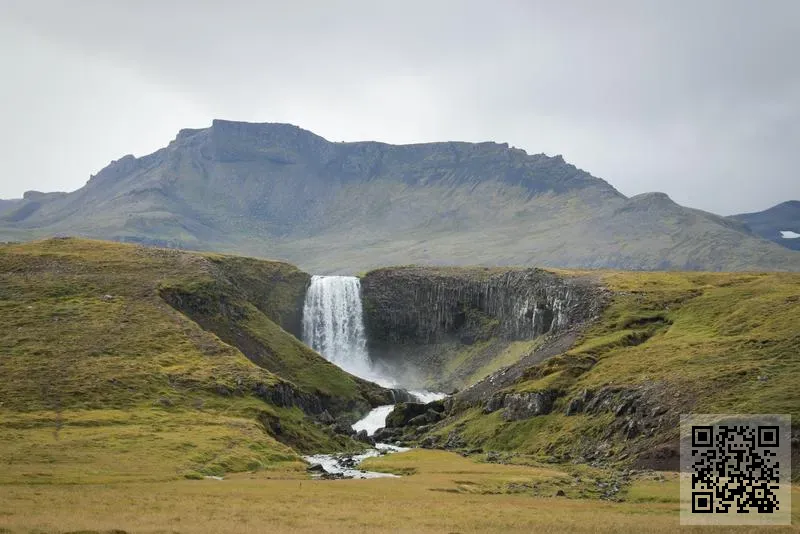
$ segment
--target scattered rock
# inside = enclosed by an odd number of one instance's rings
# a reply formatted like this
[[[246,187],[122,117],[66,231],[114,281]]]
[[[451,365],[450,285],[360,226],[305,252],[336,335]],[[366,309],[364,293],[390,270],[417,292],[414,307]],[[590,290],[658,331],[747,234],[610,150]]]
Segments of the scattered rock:
[[[322,423],[325,424],[331,424],[335,423],[335,419],[334,418],[328,411],[329,410],[325,410],[317,416],[317,420]]]
[[[322,464],[312,464],[305,468],[310,473],[324,473],[326,472],[324,467],[322,467]]]
[[[346,455],[340,458],[339,463],[342,467],[349,469],[355,469],[358,465],[358,461],[351,456]]]
[[[512,421],[526,419],[535,416],[547,414],[552,410],[553,404],[557,396],[556,392],[552,390],[547,390],[542,392],[520,393],[515,393],[506,395],[503,401],[504,409],[502,416],[505,421]]]
[[[379,428],[373,434],[373,439],[377,442],[392,442],[398,440],[402,435],[402,429],[398,428]]]
[[[428,436],[420,442],[420,446],[423,448],[431,449],[436,447],[437,440],[435,436]]]
[[[113,301],[115,297],[109,294],[106,294],[101,297],[101,300],[106,302]]]
[[[465,447],[466,445],[465,441],[459,436],[455,430],[450,432],[443,448],[450,449],[457,449]]]
[[[499,452],[495,451],[489,451],[486,455],[486,461],[490,463],[504,463],[502,455]]]
[[[353,478],[353,477],[346,476],[341,473],[331,473],[325,472],[321,474],[320,478],[326,480],[340,480],[344,479]]]

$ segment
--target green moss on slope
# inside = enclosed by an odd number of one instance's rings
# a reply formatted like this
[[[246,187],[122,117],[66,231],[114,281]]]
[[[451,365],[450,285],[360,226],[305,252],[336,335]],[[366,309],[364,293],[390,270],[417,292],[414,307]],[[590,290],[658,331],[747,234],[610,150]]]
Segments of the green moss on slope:
[[[785,413],[793,416],[795,423],[800,419],[800,333],[797,322],[800,312],[800,275],[784,273],[654,273],[602,272],[596,274],[615,294],[600,318],[588,327],[572,348],[528,369],[517,381],[494,395],[558,392],[551,412],[518,420],[506,420],[502,407],[486,410],[484,404],[459,411],[433,431],[444,442],[454,432],[467,448],[497,449],[564,459],[639,461],[641,465],[674,466],[677,452],[678,416],[682,413]],[[589,274],[561,271],[564,276]]]
[[[17,458],[20,470],[37,474],[46,463],[59,480],[113,480],[132,477],[179,477],[191,472],[209,474],[262,468],[286,461],[293,465],[298,451],[342,449],[356,445],[312,423],[301,410],[320,402],[345,410],[365,410],[380,392],[325,362],[270,319],[291,324],[297,293],[304,293],[307,276],[290,265],[76,239],[56,239],[31,243],[0,246],[0,422],[0,456]],[[159,294],[167,287],[178,287],[226,318],[232,332],[246,332],[278,361],[286,357],[285,367],[291,370],[306,365],[316,374],[284,376],[254,363],[237,348],[173,308]],[[123,443],[118,455],[104,456],[87,445],[97,439]],[[99,462],[92,474],[78,474],[77,464]],[[41,455],[48,447],[59,451],[45,458]],[[283,395],[284,408],[274,402]],[[60,463],[76,461],[72,467]]]

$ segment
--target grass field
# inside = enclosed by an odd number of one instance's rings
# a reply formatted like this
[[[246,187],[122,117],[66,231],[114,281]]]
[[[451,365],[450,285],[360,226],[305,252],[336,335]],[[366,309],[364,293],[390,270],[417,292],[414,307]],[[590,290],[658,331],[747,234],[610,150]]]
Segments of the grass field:
[[[400,532],[407,533],[562,532],[673,532],[679,529],[678,477],[643,474],[627,489],[626,503],[554,496],[557,487],[592,486],[596,473],[581,472],[581,481],[576,483],[576,474],[560,467],[483,464],[449,452],[416,450],[367,461],[368,468],[413,473],[396,479],[316,481],[291,468],[256,474],[239,474],[225,480],[196,480],[91,484],[5,484],[0,487],[0,532],[253,532]],[[794,490],[794,523],[800,523],[800,492]],[[716,529],[687,528],[687,532],[720,532]],[[758,528],[742,527],[733,532],[764,532]],[[791,532],[792,528],[772,528],[768,532]],[[535,496],[536,487],[551,494]]]

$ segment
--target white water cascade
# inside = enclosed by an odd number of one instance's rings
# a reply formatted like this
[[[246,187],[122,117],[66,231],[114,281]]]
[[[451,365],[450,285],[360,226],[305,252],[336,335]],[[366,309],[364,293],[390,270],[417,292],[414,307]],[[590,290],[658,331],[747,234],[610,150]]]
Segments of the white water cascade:
[[[372,380],[377,378],[372,376],[370,362],[367,350],[360,292],[360,282],[357,277],[343,276],[320,276],[314,275],[307,292],[303,312],[303,339],[306,344],[321,354],[328,360],[345,370],[357,376]]]
[[[303,341],[331,362],[350,373],[388,388],[400,388],[392,379],[378,374],[372,367],[367,348],[360,291],[360,282],[357,277],[343,276],[323,276],[313,275],[306,295],[303,313]],[[356,430],[366,430],[370,436],[379,428],[384,426],[387,415],[391,412],[393,404],[375,408],[352,427]],[[408,391],[419,401],[427,403],[444,397],[444,394],[412,390]]]

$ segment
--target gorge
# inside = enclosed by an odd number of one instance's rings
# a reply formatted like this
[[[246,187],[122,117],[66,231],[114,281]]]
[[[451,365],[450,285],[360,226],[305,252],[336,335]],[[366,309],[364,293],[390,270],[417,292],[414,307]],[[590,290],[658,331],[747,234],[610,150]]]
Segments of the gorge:
[[[389,374],[381,374],[368,354],[362,304],[361,286],[359,278],[351,276],[323,276],[315,275],[310,278],[303,309],[303,341],[332,363],[360,378],[374,382],[391,390],[396,401],[428,402],[442,398],[443,394],[420,390],[407,390]],[[370,436],[382,426],[393,405],[383,405],[375,408],[352,426],[355,431],[363,431]]]
[[[557,339],[596,315],[604,304],[597,294],[597,283],[588,278],[568,279],[538,269],[463,270],[457,273],[447,270],[400,268],[369,272],[361,279],[351,276],[311,276],[304,301],[302,338],[307,345],[344,370],[388,388],[409,390],[412,401],[424,404],[441,399],[445,395],[421,389],[433,385],[452,385],[456,377],[463,377],[463,371],[446,365],[466,352],[473,354],[464,364],[474,374],[491,370],[490,364],[512,343],[529,343],[545,333]],[[370,436],[383,425],[391,410],[391,404],[375,408],[352,426]],[[506,362],[494,362],[496,367]]]

